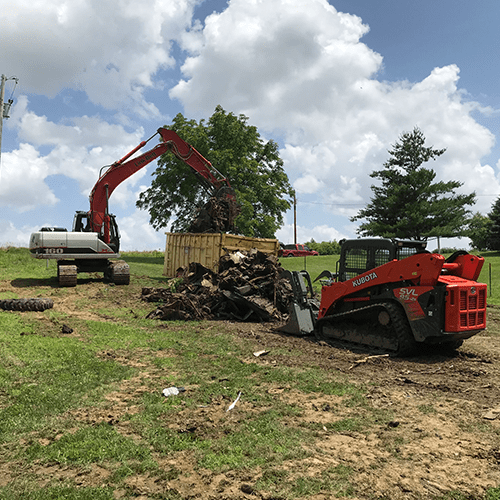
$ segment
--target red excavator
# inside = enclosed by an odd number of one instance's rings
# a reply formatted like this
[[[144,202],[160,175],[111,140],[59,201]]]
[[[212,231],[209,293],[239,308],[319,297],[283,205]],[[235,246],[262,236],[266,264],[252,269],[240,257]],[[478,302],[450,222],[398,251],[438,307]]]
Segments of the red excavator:
[[[461,251],[456,252],[446,259],[442,255],[425,251],[426,242],[421,242],[368,238],[343,241],[341,248],[341,255],[335,273],[325,271],[316,278],[322,283],[321,299],[316,301],[310,276],[306,271],[285,272],[290,280],[294,295],[288,323],[282,327],[281,331],[297,335],[315,335],[319,340],[359,345],[379,348],[402,356],[415,353],[422,344],[436,345],[448,349],[456,349],[468,338],[486,329],[486,307],[487,285],[477,282],[484,262],[483,258]]]
[[[120,237],[115,216],[109,212],[109,198],[116,187],[129,177],[163,154],[169,151],[192,168],[209,192],[210,198],[191,225],[190,232],[225,232],[234,230],[234,221],[239,212],[234,191],[227,180],[194,148],[178,136],[175,131],[160,127],[155,135],[142,142],[125,156],[108,167],[103,167],[99,179],[90,193],[90,211],[78,211],[74,217],[73,230],[69,233],[65,228],[55,227],[45,227],[31,235],[29,248],[33,257],[41,259],[56,259],[58,266],[58,278],[60,286],[76,286],[78,272],[103,272],[106,278],[117,284],[128,284],[130,280],[129,267],[123,260],[109,260],[119,258]],[[163,140],[150,150],[132,159],[131,156],[141,149],[158,133]],[[104,168],[108,169],[102,174]]]

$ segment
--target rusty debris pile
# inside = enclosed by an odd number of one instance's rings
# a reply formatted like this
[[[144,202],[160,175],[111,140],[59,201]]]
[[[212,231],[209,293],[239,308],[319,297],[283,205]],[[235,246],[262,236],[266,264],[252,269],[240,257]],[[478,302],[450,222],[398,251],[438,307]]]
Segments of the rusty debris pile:
[[[255,250],[247,252],[238,252],[222,256],[219,261],[218,272],[214,272],[198,263],[192,263],[186,268],[179,269],[178,275],[180,279],[174,291],[170,288],[142,288],[142,300],[158,303],[158,307],[148,314],[147,318],[166,320],[195,320],[210,319],[257,322],[282,321],[288,312],[288,306],[292,298],[292,291],[288,280],[281,276],[282,269],[276,257]]]

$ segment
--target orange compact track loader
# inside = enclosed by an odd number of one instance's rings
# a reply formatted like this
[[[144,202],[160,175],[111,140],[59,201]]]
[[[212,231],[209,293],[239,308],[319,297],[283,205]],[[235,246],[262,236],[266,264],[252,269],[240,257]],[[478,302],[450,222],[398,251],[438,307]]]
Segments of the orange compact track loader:
[[[486,308],[487,286],[477,281],[484,262],[483,258],[461,251],[456,252],[448,258],[425,250],[426,242],[368,239],[347,240],[342,243],[341,254],[335,274],[325,270],[316,280],[322,280],[321,301],[314,299],[311,279],[306,271],[286,272],[290,280],[295,294],[288,323],[282,327],[281,331],[297,335],[316,335],[317,339],[341,341],[375,347],[401,355],[413,354],[421,344],[433,344],[448,348],[457,348],[466,339],[486,329]]]

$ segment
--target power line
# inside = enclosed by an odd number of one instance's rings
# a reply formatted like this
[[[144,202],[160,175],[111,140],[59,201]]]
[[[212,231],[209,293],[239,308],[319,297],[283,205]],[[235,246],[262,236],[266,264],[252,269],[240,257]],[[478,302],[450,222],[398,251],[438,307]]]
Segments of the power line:
[[[325,206],[323,205],[330,206],[351,207],[360,207],[365,206],[365,204],[357,203],[358,204],[340,203],[326,203],[318,202],[306,201],[298,200],[296,201],[305,204],[309,204],[320,205]]]

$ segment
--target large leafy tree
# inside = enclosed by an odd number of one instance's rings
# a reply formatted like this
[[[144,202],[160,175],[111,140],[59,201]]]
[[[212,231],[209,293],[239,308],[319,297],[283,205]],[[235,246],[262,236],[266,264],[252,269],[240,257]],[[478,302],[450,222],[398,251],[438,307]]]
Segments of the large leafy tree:
[[[389,150],[390,158],[384,164],[382,170],[372,172],[370,176],[381,181],[381,185],[371,187],[374,194],[369,204],[350,220],[352,221],[365,220],[356,231],[363,236],[377,236],[395,238],[427,239],[432,236],[459,236],[464,234],[470,212],[467,207],[475,203],[475,193],[467,195],[454,193],[456,189],[462,186],[461,181],[435,182],[436,174],[432,169],[423,167],[423,164],[442,155],[446,149],[435,149],[425,146],[425,137],[420,129],[416,128],[410,133],[403,133],[397,143]]]
[[[248,118],[243,115],[237,116],[218,106],[208,121],[187,120],[181,113],[177,115],[169,128],[200,152],[220,173],[228,179],[236,194],[237,201],[242,210],[235,222],[240,234],[255,237],[273,238],[277,229],[283,224],[283,214],[290,208],[293,191],[283,167],[283,162],[279,155],[278,146],[275,142],[263,140],[255,127],[248,124]],[[172,227],[172,231],[186,231],[193,219],[197,209],[207,201],[208,194],[193,171],[183,162],[179,160],[170,152],[160,158],[150,187],[140,195],[137,206],[149,211],[151,223],[156,230],[165,227],[171,218],[175,218]]]

